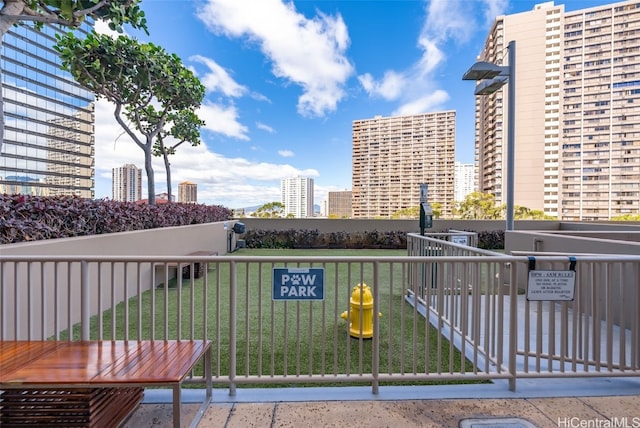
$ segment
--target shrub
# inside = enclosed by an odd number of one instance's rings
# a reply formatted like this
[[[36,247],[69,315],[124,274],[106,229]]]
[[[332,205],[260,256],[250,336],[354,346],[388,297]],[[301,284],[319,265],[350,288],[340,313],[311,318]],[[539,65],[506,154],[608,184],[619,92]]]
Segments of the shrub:
[[[344,232],[332,232],[322,233],[317,230],[291,230],[249,230],[243,235],[247,248],[378,248],[401,249],[406,248],[406,233],[402,231],[388,231],[384,232],[374,231],[354,232],[350,233]]]
[[[146,229],[223,221],[231,218],[231,210],[221,206],[213,206],[173,203],[158,205],[151,205],[105,200],[94,200],[71,196],[46,197],[25,195],[5,195],[0,195],[0,244],[78,236],[101,234]]]
[[[504,249],[504,231],[499,230],[497,231],[487,231],[478,233],[478,248],[489,250]]]

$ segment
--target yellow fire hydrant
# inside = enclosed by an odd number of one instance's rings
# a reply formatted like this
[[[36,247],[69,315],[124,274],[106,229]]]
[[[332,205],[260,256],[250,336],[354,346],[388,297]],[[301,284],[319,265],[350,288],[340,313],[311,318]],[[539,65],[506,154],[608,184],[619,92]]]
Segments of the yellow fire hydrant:
[[[341,317],[346,320],[349,316],[350,335],[355,338],[373,338],[373,297],[369,286],[367,286],[364,282],[353,287],[350,303],[350,311],[346,311],[341,314]]]

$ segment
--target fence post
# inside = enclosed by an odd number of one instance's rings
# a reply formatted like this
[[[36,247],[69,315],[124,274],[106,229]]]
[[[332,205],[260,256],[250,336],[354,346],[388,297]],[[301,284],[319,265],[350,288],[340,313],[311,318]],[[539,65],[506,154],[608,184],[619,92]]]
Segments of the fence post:
[[[237,270],[236,261],[230,261],[230,289],[229,296],[230,300],[229,317],[230,315],[229,324],[229,352],[230,356],[229,363],[229,378],[230,382],[229,387],[229,396],[236,396],[236,385],[234,381],[236,373],[236,322],[237,312],[236,308],[237,292]],[[248,262],[247,264],[247,271],[248,269]]]
[[[373,330],[372,353],[372,374],[374,379],[372,385],[372,393],[377,395],[379,392],[379,342],[380,344],[379,335],[379,310],[380,288],[379,265],[379,261],[374,261],[373,264],[373,316]]]
[[[82,259],[81,264],[81,336],[81,340],[90,340],[90,311],[89,304],[90,300],[89,291],[89,281],[88,262]],[[72,328],[69,333],[69,339],[72,340]]]
[[[510,264],[510,285],[509,290],[510,295],[509,320],[509,352],[508,350],[509,360],[508,365],[510,374],[509,381],[509,390],[515,392],[516,388],[516,368],[517,346],[517,333],[518,325],[517,321],[518,317],[517,312],[518,308],[517,301],[518,292],[517,285],[517,262],[513,261]]]

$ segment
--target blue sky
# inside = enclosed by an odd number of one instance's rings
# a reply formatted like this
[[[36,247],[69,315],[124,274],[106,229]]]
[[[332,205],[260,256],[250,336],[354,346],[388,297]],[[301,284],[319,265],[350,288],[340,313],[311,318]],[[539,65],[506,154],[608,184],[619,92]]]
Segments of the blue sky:
[[[253,206],[280,200],[280,179],[300,175],[314,178],[316,205],[325,199],[328,191],[351,189],[351,121],[368,118],[448,110],[457,111],[456,160],[466,163],[473,163],[474,96],[472,82],[461,81],[461,76],[474,61],[496,16],[532,10],[540,1],[510,0],[345,0],[341,1],[223,0],[143,0],[142,5],[147,17],[150,35],[128,32],[142,42],[152,42],[179,56],[185,65],[195,72],[207,89],[205,100],[198,115],[207,123],[201,131],[203,144],[198,147],[180,147],[172,159],[173,192],[177,195],[177,183],[187,180],[198,184],[199,203],[224,205],[230,208]],[[123,134],[113,118],[113,107],[101,100],[96,107],[96,198],[111,197],[111,168],[131,162],[143,168],[143,152]],[[574,0],[555,3],[565,5],[565,11],[610,3],[604,0]],[[164,169],[158,157],[154,165],[157,194],[166,191]]]

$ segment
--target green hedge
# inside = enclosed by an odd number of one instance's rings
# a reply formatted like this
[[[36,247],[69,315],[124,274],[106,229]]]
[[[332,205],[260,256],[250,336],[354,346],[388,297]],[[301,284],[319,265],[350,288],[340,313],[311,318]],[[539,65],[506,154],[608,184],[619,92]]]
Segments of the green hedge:
[[[361,248],[374,249],[378,248],[395,249],[407,249],[407,232],[403,231],[376,231],[378,230],[359,232],[321,232],[317,230],[304,230],[290,229],[288,230],[247,230],[242,237],[245,241],[248,248],[290,249],[295,248],[337,248],[356,249]],[[482,232],[478,234],[478,247],[484,249],[504,249],[504,231],[493,231],[491,232]]]

